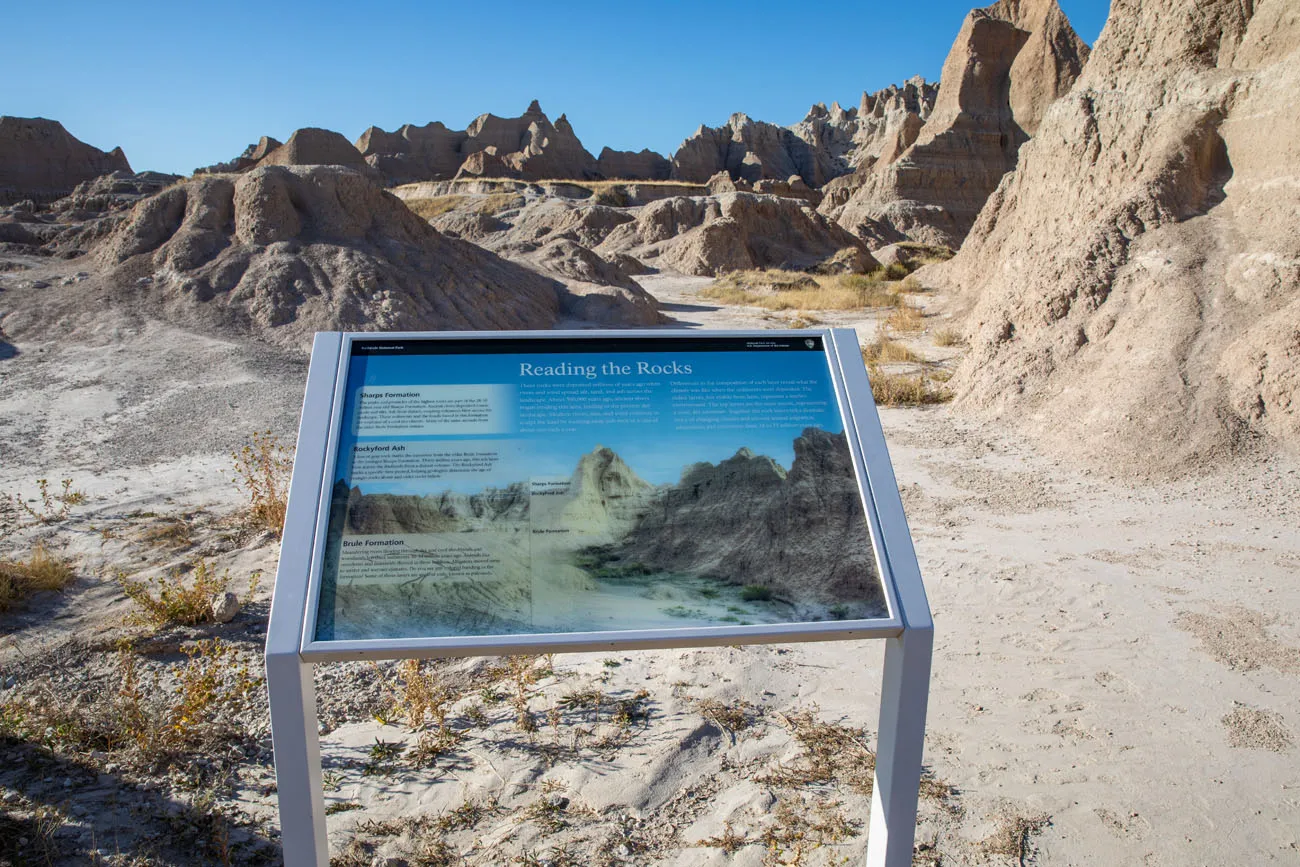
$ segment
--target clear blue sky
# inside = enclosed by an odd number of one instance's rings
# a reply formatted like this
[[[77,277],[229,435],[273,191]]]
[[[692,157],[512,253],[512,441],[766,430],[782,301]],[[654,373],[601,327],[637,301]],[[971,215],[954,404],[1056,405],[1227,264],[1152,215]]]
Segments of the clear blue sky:
[[[702,123],[719,126],[734,111],[784,125],[799,121],[814,102],[856,105],[860,95],[919,74],[936,80],[950,44],[972,4],[969,0],[791,4],[787,2],[584,2],[565,3],[321,2],[122,3],[9,0],[3,7],[6,71],[0,78],[0,114],[57,118],[75,137],[106,150],[121,144],[134,168],[181,172],[233,157],[264,133],[283,140],[299,126],[335,129],[353,140],[371,124],[388,129],[435,120],[463,129],[477,114],[519,115],[534,97],[553,120],[565,112],[588,150],[652,148],[668,155]],[[1104,23],[1110,0],[1058,0],[1084,41],[1094,43]]]

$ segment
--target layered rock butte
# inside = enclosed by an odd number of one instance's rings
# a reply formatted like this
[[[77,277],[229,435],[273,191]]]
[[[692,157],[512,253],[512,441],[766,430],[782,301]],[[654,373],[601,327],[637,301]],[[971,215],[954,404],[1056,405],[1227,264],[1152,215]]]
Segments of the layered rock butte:
[[[927,281],[947,286],[965,298],[971,349],[953,380],[963,406],[1007,414],[1068,452],[1095,458],[1118,472],[1184,471],[1266,438],[1300,447],[1300,122],[1294,108],[1300,89],[1300,11],[1291,0],[1180,0],[1164,4],[1114,0],[1107,25],[1085,70],[1068,95],[1047,107],[1013,174],[1004,178],[954,260],[928,271]]]
[[[62,124],[54,120],[0,116],[0,205],[26,200],[49,202],[69,195],[78,184],[118,171],[131,172],[131,167],[120,147],[107,153],[82,142],[66,131]]]
[[[889,151],[864,165],[823,203],[822,211],[859,236],[887,243],[905,239],[958,248],[985,202],[1005,173],[1015,167],[1019,148],[1034,134],[1048,105],[1069,90],[1088,57],[1089,49],[1076,35],[1055,0],[1002,0],[994,5],[969,13],[946,59],[932,112],[909,144],[892,159]]]

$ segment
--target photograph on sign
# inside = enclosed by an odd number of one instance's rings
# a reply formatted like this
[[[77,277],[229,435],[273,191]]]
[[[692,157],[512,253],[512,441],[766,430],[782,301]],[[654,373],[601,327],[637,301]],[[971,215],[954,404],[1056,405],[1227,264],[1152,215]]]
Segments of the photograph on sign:
[[[332,474],[314,641],[330,641],[612,631],[877,619],[889,615],[822,335],[802,337],[638,338],[634,339],[354,340],[345,364],[335,466]]]

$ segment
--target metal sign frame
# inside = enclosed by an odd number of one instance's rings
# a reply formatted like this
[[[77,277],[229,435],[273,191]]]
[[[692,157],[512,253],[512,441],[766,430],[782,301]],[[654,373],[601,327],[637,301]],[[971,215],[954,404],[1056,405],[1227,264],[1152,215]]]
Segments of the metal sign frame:
[[[900,867],[911,864],[933,641],[933,622],[889,456],[856,336],[852,329],[810,329],[795,331],[557,331],[553,332],[317,333],[308,374],[266,644],[266,662],[284,861],[288,867],[328,867],[328,853],[313,672],[314,663],[342,659],[419,658],[635,649],[878,638],[886,641],[877,745],[877,758],[867,854],[868,867]],[[536,338],[561,341],[597,337],[630,338],[772,337],[821,335],[853,460],[890,616],[872,620],[571,633],[319,642],[313,639],[324,539],[348,364],[353,340],[507,339]]]

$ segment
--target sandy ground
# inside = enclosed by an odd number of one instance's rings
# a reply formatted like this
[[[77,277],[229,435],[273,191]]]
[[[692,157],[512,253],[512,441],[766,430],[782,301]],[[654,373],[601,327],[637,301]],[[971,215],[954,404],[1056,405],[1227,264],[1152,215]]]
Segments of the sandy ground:
[[[936,409],[884,409],[882,418],[935,615],[936,648],[925,761],[946,796],[923,800],[918,863],[1088,865],[1300,864],[1300,517],[1300,468],[1285,457],[1224,468],[1218,475],[1143,487],[1060,462],[997,426]],[[371,717],[382,704],[379,672],[353,663],[318,669],[331,839],[339,851],[359,832],[383,857],[408,857],[415,832],[380,828],[384,820],[443,814],[467,803],[497,806],[446,836],[469,863],[855,864],[866,847],[864,830],[838,844],[801,851],[757,843],[784,803],[808,815],[834,802],[849,824],[866,818],[867,802],[845,777],[798,789],[772,784],[773,769],[799,767],[801,753],[789,719],[804,708],[843,726],[875,729],[882,653],[877,642],[558,656],[532,702],[543,724],[529,737],[510,727],[510,708],[482,699],[487,723],[449,759],[423,771],[374,761],[375,741],[416,744],[416,735]],[[90,500],[62,525],[33,530],[80,559],[74,587],[0,621],[0,700],[34,676],[77,678],[74,667],[34,664],[44,655],[90,666],[130,608],[107,576],[132,557],[143,570],[167,568],[193,552],[140,553],[131,534],[160,515],[193,514],[200,546],[241,576],[274,569],[277,547],[265,537],[219,534],[239,495],[225,475],[229,453],[257,429],[293,433],[305,370],[304,359],[230,339],[129,322],[69,341],[21,339],[0,356],[0,490],[32,497],[34,479],[71,477]],[[62,805],[65,840],[109,854],[159,815],[190,810],[194,797],[174,779],[141,785],[102,769],[87,776],[12,765],[0,771],[0,806]],[[264,728],[221,803],[247,836],[274,836],[275,804]],[[657,275],[643,283],[688,328],[786,327],[756,310],[721,309],[693,295],[707,280]],[[636,706],[630,726],[573,710],[544,722],[561,698],[591,687]],[[221,633],[255,657],[270,587],[263,585],[255,602]],[[31,305],[34,295],[9,273],[3,305]],[[458,661],[445,676],[477,684],[486,662]],[[746,838],[734,851],[693,844],[726,834],[728,825]],[[820,318],[872,335],[873,320],[838,314]],[[706,698],[742,710],[743,723],[722,724]]]

